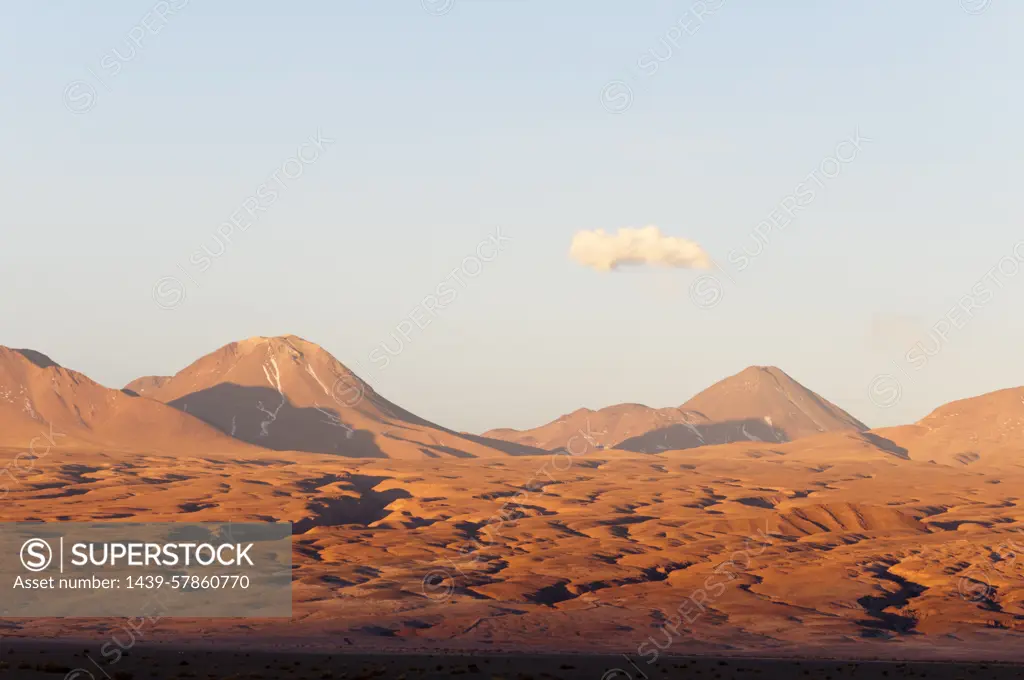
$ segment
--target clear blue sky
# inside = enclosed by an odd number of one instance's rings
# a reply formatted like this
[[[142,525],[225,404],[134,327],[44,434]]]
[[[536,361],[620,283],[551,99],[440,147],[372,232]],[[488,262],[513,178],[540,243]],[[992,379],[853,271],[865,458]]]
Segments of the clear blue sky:
[[[1024,3],[1006,0],[941,0],[865,0],[847,3],[732,0],[696,21],[692,2],[488,0],[299,3],[120,0],[101,3],[5,2],[0,11],[0,138],[2,178],[0,344],[34,348],[113,387],[145,374],[171,373],[235,338],[293,333],[320,343],[386,396],[425,417],[462,430],[538,425],[576,408],[628,401],[670,406],[749,364],[775,364],[873,426],[916,420],[943,401],[1024,383],[1023,274],[1003,275],[993,293],[919,371],[904,355],[944,314],[1024,238],[1021,226],[1022,90]],[[574,232],[650,225],[698,243],[728,271],[717,306],[695,306],[688,291],[703,271],[646,268],[599,274],[567,257]],[[499,226],[508,238],[499,254],[382,369],[368,358],[405,317]],[[872,140],[742,272],[730,263],[729,252],[756,246],[751,233],[840,143],[858,131]],[[215,231],[316,131],[333,140],[204,271],[189,261],[204,244],[216,253]],[[907,368],[898,402],[883,410],[868,397],[873,378]],[[153,286],[170,275],[181,280],[186,296],[169,311],[155,303]],[[623,102],[623,83],[632,93],[628,110],[609,113]]]

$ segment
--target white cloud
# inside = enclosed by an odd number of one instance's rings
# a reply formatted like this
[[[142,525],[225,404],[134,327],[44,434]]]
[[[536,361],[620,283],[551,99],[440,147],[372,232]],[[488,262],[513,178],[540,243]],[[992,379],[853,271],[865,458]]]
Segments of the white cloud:
[[[570,257],[580,264],[603,272],[612,271],[622,265],[645,265],[650,264],[678,268],[706,269],[710,267],[710,258],[700,245],[687,239],[663,235],[657,226],[648,226],[643,228],[622,228],[613,234],[600,229],[595,231],[582,230],[574,235],[570,250]]]

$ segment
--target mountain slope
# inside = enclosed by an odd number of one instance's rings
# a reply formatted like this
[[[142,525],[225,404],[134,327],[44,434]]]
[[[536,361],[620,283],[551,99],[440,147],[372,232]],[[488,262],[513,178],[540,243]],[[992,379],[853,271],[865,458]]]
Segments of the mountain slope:
[[[655,409],[637,404],[620,404],[595,411],[581,409],[540,427],[529,430],[502,429],[489,431],[484,435],[551,449],[570,447],[579,450],[585,441],[596,447],[621,449],[648,453],[741,441],[766,441],[783,442],[822,432],[867,430],[865,425],[841,409],[798,383],[777,367],[750,367],[706,389],[679,407]]]
[[[954,401],[939,407],[915,424],[878,429],[873,431],[907,449],[912,459],[955,465],[1024,465],[1024,445],[1024,386],[1000,390],[975,397]]]
[[[126,391],[145,396],[146,391],[152,391],[161,387],[171,378],[168,376],[147,376],[135,380],[124,387]]]
[[[866,425],[827,400],[800,384],[778,367],[752,366],[711,386],[686,402],[682,408],[701,412],[714,422],[737,421],[752,418],[762,419],[789,441],[812,434],[837,431],[862,431],[867,429]]]
[[[0,446],[25,449],[36,437],[40,448],[47,436],[60,446],[84,446],[143,452],[258,452],[257,448],[226,436],[203,422],[156,401],[104,387],[80,373],[62,367],[45,355],[32,350],[18,350],[0,346]]]
[[[632,436],[667,428],[677,424],[684,429],[709,423],[708,419],[701,414],[674,408],[653,408],[639,404],[618,404],[597,410],[583,408],[563,416],[552,422],[530,430],[498,429],[485,432],[484,436],[505,439],[550,450],[565,448],[576,454],[581,454],[584,448],[611,448]]]
[[[528,447],[455,433],[421,418],[385,399],[321,347],[295,336],[257,337],[229,344],[205,356],[170,378],[147,377],[131,382],[127,388],[166,403],[199,418],[233,437],[272,449],[330,453],[358,457],[390,457],[413,458],[446,456],[469,457],[543,453]]]

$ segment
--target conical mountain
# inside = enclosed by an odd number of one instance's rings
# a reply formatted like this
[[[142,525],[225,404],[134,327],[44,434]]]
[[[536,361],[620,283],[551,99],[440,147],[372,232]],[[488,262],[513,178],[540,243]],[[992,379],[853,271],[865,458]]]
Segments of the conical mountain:
[[[696,415],[704,423],[676,425],[652,431],[619,443],[616,448],[649,453],[707,445],[746,441],[786,442],[812,435],[830,432],[859,432],[868,429],[864,424],[837,406],[802,385],[779,368],[771,366],[751,366],[736,374],[718,382],[696,395],[681,406],[681,411]]]
[[[779,368],[772,366],[752,366],[711,386],[686,402],[681,408],[701,412],[714,422],[740,421],[752,418],[762,419],[788,440],[823,432],[867,430],[867,426],[834,404],[799,383]]]
[[[256,337],[228,344],[196,361],[172,377],[145,377],[132,382],[125,388],[163,402],[199,418],[233,437],[272,449],[329,453],[360,457],[392,457],[413,458],[446,456],[467,457],[538,453],[533,449],[456,433],[417,416],[386,399],[323,348],[302,338],[290,335],[281,337]]]
[[[783,442],[822,432],[861,431],[868,429],[860,421],[799,383],[778,368],[754,366],[748,368],[709,387],[679,407],[655,409],[638,404],[620,404],[597,410],[581,409],[540,427],[529,430],[498,429],[484,435],[550,449],[571,447],[579,451],[585,441],[594,447],[621,449],[648,453],[741,441],[766,441]]]

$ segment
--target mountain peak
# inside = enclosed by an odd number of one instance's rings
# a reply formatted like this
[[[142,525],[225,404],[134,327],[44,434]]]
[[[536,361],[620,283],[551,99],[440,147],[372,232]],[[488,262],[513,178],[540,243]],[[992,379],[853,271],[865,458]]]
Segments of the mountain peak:
[[[768,376],[777,379],[793,380],[786,372],[776,366],[768,365],[752,365],[744,369],[733,377],[751,377]]]
[[[864,431],[868,428],[857,419],[802,385],[778,367],[756,365],[747,368],[710,386],[682,405],[680,409],[700,411],[714,421],[739,421],[755,416],[770,424],[789,440],[821,432],[840,430]]]
[[[525,447],[509,447],[503,442],[489,442],[477,437],[462,436],[425,420],[386,400],[321,346],[294,335],[269,337],[258,336],[234,342],[207,354],[169,378],[147,377],[129,384],[148,396],[196,417],[237,439],[278,451],[296,450],[364,457],[437,457],[443,455],[497,455],[503,452],[537,452]]]
[[[230,343],[197,362],[208,363],[216,356],[218,365],[217,372],[230,372],[232,367],[244,364],[266,364],[266,368],[261,371],[267,378],[271,386],[276,386],[276,380],[271,377],[282,366],[289,365],[302,371],[317,382],[317,392],[330,389],[330,382],[337,380],[362,384],[361,379],[320,345],[295,335],[277,336],[256,336]],[[187,372],[197,365],[193,364],[182,372]]]
[[[318,345],[293,334],[287,334],[275,336],[254,336],[240,341],[236,344],[264,344],[269,343],[273,344],[290,343],[297,343],[307,345]]]
[[[295,335],[288,334],[280,336],[255,336],[232,343],[228,346],[244,351],[249,351],[263,347],[268,347],[275,351],[297,351],[301,353],[312,351],[327,352],[322,347]]]
[[[619,403],[596,411],[581,408],[540,427],[522,431],[503,429],[488,431],[485,435],[552,449],[572,445],[581,446],[581,437],[589,444],[649,453],[736,441],[763,441],[780,442],[828,431],[864,431],[866,426],[836,406],[801,385],[779,367],[767,365],[753,365],[716,383],[677,408],[652,408],[638,403]]]

